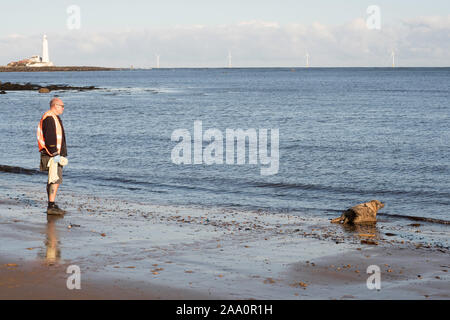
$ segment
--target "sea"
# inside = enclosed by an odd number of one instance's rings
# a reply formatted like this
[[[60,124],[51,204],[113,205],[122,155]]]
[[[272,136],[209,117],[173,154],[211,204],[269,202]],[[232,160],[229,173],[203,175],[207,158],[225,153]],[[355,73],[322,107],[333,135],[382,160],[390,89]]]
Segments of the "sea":
[[[329,218],[354,205],[376,199],[386,204],[379,214],[394,218],[410,216],[445,222],[450,220],[450,68],[291,68],[160,69],[84,72],[0,72],[0,82],[94,86],[100,89],[85,91],[55,91],[45,95],[34,91],[10,91],[0,96],[0,180],[10,188],[26,182],[40,187],[45,192],[46,175],[39,173],[39,155],[36,138],[36,128],[52,97],[57,95],[65,102],[65,110],[61,118],[65,127],[69,164],[64,170],[64,181],[61,189],[84,194],[157,204],[233,208]],[[174,164],[172,152],[180,142],[172,139],[173,132],[180,129],[191,134],[192,158],[194,153],[194,124],[201,120],[203,133],[210,129],[222,132],[225,156],[225,131],[231,129],[253,130],[260,133],[265,128],[269,134],[278,130],[278,169],[273,175],[261,175],[262,161],[250,164],[249,150],[244,164],[230,163]],[[204,151],[212,141],[203,137],[199,142]],[[7,189],[3,188],[0,197],[6,197]]]

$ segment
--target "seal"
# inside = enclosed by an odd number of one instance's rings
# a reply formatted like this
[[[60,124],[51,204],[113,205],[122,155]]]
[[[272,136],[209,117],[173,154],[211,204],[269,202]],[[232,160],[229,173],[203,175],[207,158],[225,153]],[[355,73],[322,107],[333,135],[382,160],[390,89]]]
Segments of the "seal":
[[[331,220],[331,223],[356,224],[361,223],[376,223],[377,220],[376,217],[378,210],[384,207],[384,204],[377,200],[371,200],[371,201],[364,203],[359,204],[343,212],[343,214],[339,217]]]

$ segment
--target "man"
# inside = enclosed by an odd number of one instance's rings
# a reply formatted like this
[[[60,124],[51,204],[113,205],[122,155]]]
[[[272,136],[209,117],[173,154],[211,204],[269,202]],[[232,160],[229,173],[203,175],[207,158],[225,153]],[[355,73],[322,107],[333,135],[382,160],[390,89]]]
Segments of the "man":
[[[51,184],[47,183],[48,206],[47,210],[47,214],[52,215],[60,215],[65,213],[65,211],[59,208],[55,203],[56,194],[60,185],[62,182],[62,167],[59,163],[60,157],[67,157],[67,152],[65,134],[63,124],[59,116],[63,114],[64,110],[64,104],[62,100],[58,98],[53,98],[50,102],[50,109],[43,116],[38,127],[37,134],[39,150],[41,152],[40,171],[49,171],[48,162],[52,159],[52,161],[58,162],[58,180]]]

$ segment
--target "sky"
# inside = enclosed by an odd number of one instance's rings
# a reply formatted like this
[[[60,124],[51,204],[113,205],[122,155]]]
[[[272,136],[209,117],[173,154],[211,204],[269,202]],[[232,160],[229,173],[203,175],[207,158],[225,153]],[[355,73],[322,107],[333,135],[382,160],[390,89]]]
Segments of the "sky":
[[[49,43],[50,59],[57,65],[89,65],[119,67],[156,67],[156,54],[160,55],[160,67],[224,67],[228,65],[228,52],[232,57],[232,65],[236,67],[296,67],[305,65],[308,52],[311,67],[352,66],[384,67],[392,64],[392,50],[396,53],[396,66],[450,66],[450,0],[436,0],[429,1],[417,0],[347,0],[343,1],[321,0],[308,1],[296,0],[232,0],[222,1],[210,0],[122,1],[46,0],[32,1],[16,0],[3,3],[0,13],[0,65],[41,53],[42,35],[47,34]],[[379,9],[379,17],[372,11],[368,13],[366,8],[375,4]],[[79,20],[75,11],[67,11],[73,4],[79,8]],[[374,21],[379,21],[379,29],[374,28]]]

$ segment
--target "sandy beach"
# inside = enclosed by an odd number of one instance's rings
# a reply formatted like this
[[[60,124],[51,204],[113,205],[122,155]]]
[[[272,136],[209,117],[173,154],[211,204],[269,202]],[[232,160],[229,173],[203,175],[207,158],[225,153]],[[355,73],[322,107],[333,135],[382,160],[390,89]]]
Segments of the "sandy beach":
[[[0,299],[446,299],[450,298],[448,246],[424,243],[411,235],[423,232],[434,239],[448,239],[448,226],[413,226],[405,219],[403,228],[393,227],[387,222],[379,221],[376,227],[349,230],[323,219],[269,213],[261,211],[239,211],[234,209],[164,206],[77,194],[63,190],[58,203],[69,211],[63,218],[48,218],[44,212],[45,200],[35,185],[25,184],[6,191],[6,198],[0,202],[0,231],[2,244],[0,248]],[[81,290],[67,290],[66,283],[69,276],[66,272],[68,265],[78,265],[81,271]],[[366,283],[369,276],[366,271],[370,264],[379,266],[381,273],[381,290],[368,290]]]
[[[0,300],[12,305],[25,300],[50,300],[107,300],[115,306],[97,308],[99,313],[123,311],[129,316],[135,307],[125,308],[114,300],[137,300],[145,308],[144,315],[165,314],[186,316],[243,315],[303,317],[309,307],[316,314],[350,310],[338,306],[358,304],[371,314],[389,310],[418,312],[419,303],[448,305],[450,290],[450,1],[380,1],[376,3],[323,1],[189,1],[135,1],[104,3],[97,1],[18,1],[3,2],[0,13],[0,106],[0,278]]]

